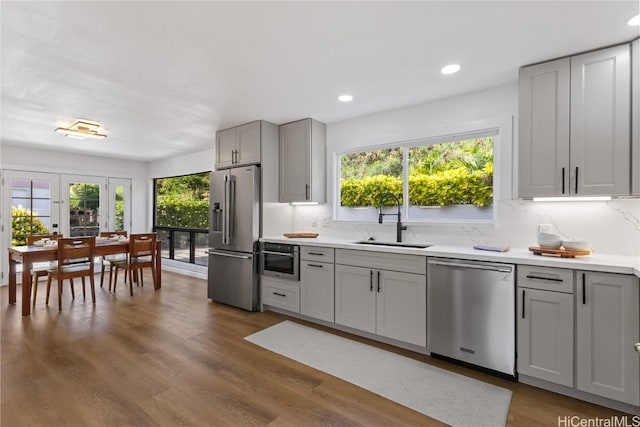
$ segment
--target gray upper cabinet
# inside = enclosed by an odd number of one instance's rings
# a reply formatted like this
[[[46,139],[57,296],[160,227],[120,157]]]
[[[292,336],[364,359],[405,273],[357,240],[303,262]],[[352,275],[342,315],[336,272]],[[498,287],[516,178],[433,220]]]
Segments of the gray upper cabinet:
[[[519,93],[519,197],[526,198],[539,196],[630,195],[630,95],[631,89],[630,46],[626,44],[583,54],[522,68],[520,72]]]
[[[569,141],[570,60],[570,59],[566,58],[520,69],[519,88],[519,196],[523,197],[568,195]]]
[[[260,163],[261,159],[261,121],[256,121],[232,128],[218,131],[216,137],[216,162],[215,166],[217,170],[226,168]]]
[[[326,125],[313,119],[305,119],[299,121],[288,123],[280,126],[280,175],[279,198],[280,202],[308,202],[325,203],[326,199],[325,182],[325,172],[326,166],[325,155]]]
[[[640,39],[636,39],[632,44],[632,133],[632,194],[640,197]]]
[[[630,195],[630,95],[631,91],[630,48],[628,44],[571,57],[571,152],[570,157],[573,195]]]

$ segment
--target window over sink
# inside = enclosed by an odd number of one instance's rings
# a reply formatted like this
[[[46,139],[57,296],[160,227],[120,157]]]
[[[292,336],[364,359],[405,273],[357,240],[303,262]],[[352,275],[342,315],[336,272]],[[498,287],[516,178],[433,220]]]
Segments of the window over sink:
[[[494,218],[494,156],[499,129],[491,129],[457,135],[449,135],[371,148],[362,151],[338,153],[337,160],[336,220],[377,221],[379,201],[384,193],[392,193],[400,199],[403,222],[492,222]],[[395,203],[392,198],[388,198],[384,206]]]

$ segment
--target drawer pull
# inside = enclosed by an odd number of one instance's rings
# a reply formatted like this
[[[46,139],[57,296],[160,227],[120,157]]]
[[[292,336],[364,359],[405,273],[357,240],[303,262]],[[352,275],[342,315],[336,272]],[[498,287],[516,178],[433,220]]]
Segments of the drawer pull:
[[[544,277],[532,275],[527,275],[526,278],[531,279],[544,280],[548,281],[563,282],[563,279],[558,278],[554,278]]]
[[[326,254],[322,253],[312,252],[308,252],[308,255],[320,256],[324,256]]]
[[[525,289],[523,289],[522,292],[522,319],[525,319]]]
[[[286,297],[286,294],[275,292],[273,292],[273,294],[278,296],[285,297]]]
[[[324,268],[324,266],[317,264],[307,264],[308,268],[309,267]]]

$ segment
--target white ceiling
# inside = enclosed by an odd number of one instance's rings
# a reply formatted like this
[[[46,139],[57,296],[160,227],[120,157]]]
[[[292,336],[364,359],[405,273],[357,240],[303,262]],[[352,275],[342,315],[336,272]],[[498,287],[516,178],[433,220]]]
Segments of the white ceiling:
[[[279,124],[309,116],[330,123],[378,111],[410,105],[516,81],[519,66],[637,38],[638,28],[625,25],[625,21],[638,12],[638,0],[626,1],[541,1],[319,2],[133,2],[125,1],[1,2],[1,143],[30,146],[139,160],[154,160],[213,147],[216,130],[262,118]],[[55,128],[79,118],[100,120],[109,136],[104,140],[74,140],[53,132]],[[457,75],[444,76],[439,73],[440,66],[459,61],[464,66]],[[336,100],[341,93],[351,93],[356,99],[347,105]]]

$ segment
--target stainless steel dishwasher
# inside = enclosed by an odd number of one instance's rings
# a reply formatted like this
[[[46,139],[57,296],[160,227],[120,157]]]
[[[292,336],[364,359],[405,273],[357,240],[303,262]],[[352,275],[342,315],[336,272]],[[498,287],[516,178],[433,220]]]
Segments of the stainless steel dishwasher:
[[[437,258],[428,258],[427,285],[427,349],[433,356],[460,361],[490,370],[508,377],[515,377],[515,292],[514,265],[508,264]]]

